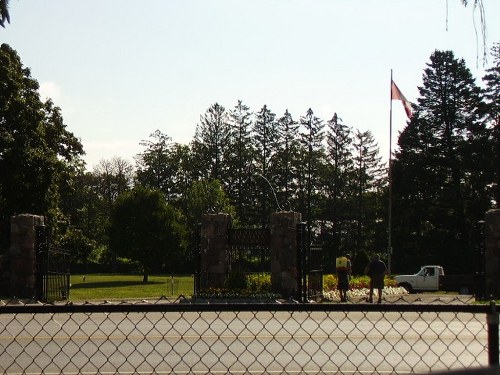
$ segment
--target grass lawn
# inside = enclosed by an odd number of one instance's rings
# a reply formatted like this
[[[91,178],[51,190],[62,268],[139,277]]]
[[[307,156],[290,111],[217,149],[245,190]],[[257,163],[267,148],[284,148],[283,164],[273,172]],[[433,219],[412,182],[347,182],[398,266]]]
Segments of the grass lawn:
[[[160,275],[150,275],[148,283],[142,283],[143,275],[117,274],[86,274],[84,280],[84,276],[80,274],[70,275],[70,301],[108,300],[117,299],[123,300],[136,299],[158,299],[163,296],[171,298],[175,298],[180,295],[189,296],[193,295],[194,281],[193,276],[174,276],[172,281],[172,276]]]

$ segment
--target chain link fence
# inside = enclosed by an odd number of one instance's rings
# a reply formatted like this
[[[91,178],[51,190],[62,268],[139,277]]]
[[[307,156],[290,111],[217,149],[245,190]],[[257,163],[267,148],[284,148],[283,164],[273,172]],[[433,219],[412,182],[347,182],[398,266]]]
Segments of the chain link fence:
[[[234,374],[286,374],[420,373],[487,367],[498,363],[498,313],[494,304],[486,305],[471,304],[461,299],[430,301],[397,299],[378,305],[363,303],[317,303],[300,304],[289,301],[256,300],[252,301],[193,300],[181,298],[174,301],[165,298],[155,301],[43,304],[33,301],[7,301],[0,306],[0,373],[93,374],[129,373],[140,374],[200,374],[211,373]]]

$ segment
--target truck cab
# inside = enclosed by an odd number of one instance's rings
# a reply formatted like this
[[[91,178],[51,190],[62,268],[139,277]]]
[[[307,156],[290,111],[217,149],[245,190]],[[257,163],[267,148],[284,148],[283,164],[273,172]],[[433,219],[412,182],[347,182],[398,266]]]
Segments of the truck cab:
[[[429,265],[421,267],[420,271],[415,274],[411,275],[401,275],[395,276],[395,278],[397,285],[403,287],[410,293],[414,291],[435,291],[439,290],[440,286],[440,277],[444,276],[444,272],[443,267],[435,265]]]

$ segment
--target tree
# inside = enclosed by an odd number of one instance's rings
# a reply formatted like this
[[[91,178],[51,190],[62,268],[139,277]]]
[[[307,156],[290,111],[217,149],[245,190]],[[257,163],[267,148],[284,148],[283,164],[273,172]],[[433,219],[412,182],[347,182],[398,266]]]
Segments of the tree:
[[[99,194],[106,204],[109,212],[113,203],[116,201],[117,197],[132,187],[133,177],[133,167],[129,162],[122,158],[118,157],[114,157],[111,159],[101,159],[98,164],[94,167],[93,174],[98,179],[99,183],[98,188]]]
[[[327,123],[327,147],[326,154],[327,160],[326,175],[323,183],[327,197],[323,216],[323,220],[331,223],[331,232],[332,238],[328,241],[330,250],[330,256],[329,263],[333,263],[334,257],[348,251],[350,249],[342,249],[343,238],[345,237],[344,224],[348,225],[349,220],[352,220],[351,208],[353,192],[354,162],[353,150],[352,146],[353,142],[352,128],[342,123],[342,120],[335,114]]]
[[[17,53],[7,43],[0,46],[0,171],[0,221],[2,225],[2,243],[8,239],[8,222],[14,213],[31,213],[46,216],[46,222],[57,235],[59,225],[66,220],[67,213],[63,212],[62,196],[63,190],[67,192],[74,188],[73,182],[78,170],[83,164],[80,157],[84,152],[80,141],[66,129],[60,110],[50,100],[42,102],[38,93],[39,83],[31,77],[29,68],[24,68]]]
[[[191,264],[196,255],[193,250],[198,248],[200,239],[199,226],[203,214],[224,212],[234,218],[236,213],[234,208],[230,200],[224,191],[220,182],[216,180],[195,180],[185,194],[185,200],[186,206],[185,210],[187,227],[189,232],[189,247],[192,251],[186,258]],[[235,219],[235,224],[238,224]]]
[[[380,197],[385,184],[386,169],[379,155],[379,148],[371,132],[367,131],[362,132],[357,130],[354,137],[354,147],[355,151],[354,158],[355,184],[355,202],[353,209],[356,214],[356,224],[355,253],[365,250],[366,251],[381,246],[374,241],[383,232],[385,235],[385,230],[381,229],[380,225],[383,221],[380,209]]]
[[[189,227],[195,227],[197,223],[200,223],[202,215],[208,213],[215,213],[224,212],[234,216],[235,210],[223,189],[221,184],[216,180],[201,180],[199,181],[195,181],[186,193],[187,211],[189,214],[188,219]]]
[[[177,265],[185,251],[185,229],[180,214],[171,206],[167,204],[161,192],[139,186],[120,196],[113,206],[110,230],[110,246],[112,251],[121,256],[129,258],[140,263],[142,267],[143,277],[143,282],[147,282],[149,274],[154,272],[178,270]]]
[[[272,186],[269,180],[273,181],[273,176],[268,176],[268,172],[273,155],[276,150],[276,145],[275,143],[277,131],[275,118],[275,114],[265,104],[256,115],[253,129],[254,135],[254,141],[256,152],[255,167],[257,176],[260,175],[259,183],[261,192],[260,201],[261,210],[260,217],[260,224],[264,228],[270,215],[269,202],[269,198],[273,193],[269,191]]]
[[[203,178],[214,179],[225,181],[228,174],[227,158],[230,152],[231,129],[228,120],[228,115],[224,107],[215,102],[206,112],[204,116],[200,118],[200,124],[197,125],[193,147],[194,160],[197,161],[198,176]]]
[[[163,192],[167,198],[169,194],[172,173],[170,169],[171,165],[167,162],[168,160],[172,139],[167,135],[157,130],[149,136],[154,140],[142,140],[139,145],[146,147],[146,150],[136,156],[137,170],[137,179],[140,184]]]
[[[230,143],[231,150],[228,162],[233,173],[228,175],[229,182],[226,185],[230,187],[228,190],[228,195],[235,202],[238,218],[249,217],[248,211],[250,192],[253,186],[249,183],[252,171],[251,167],[253,162],[254,153],[251,135],[252,117],[252,113],[249,108],[240,99],[234,109],[230,111],[231,138]]]
[[[277,184],[277,196],[279,201],[284,203],[288,210],[296,192],[296,172],[293,161],[298,159],[299,149],[300,151],[299,130],[298,122],[294,120],[291,114],[286,110],[283,116],[277,121],[277,130],[276,151],[272,165],[272,174],[276,176],[275,180]]]
[[[312,213],[313,206],[319,208],[319,198],[318,193],[320,190],[320,174],[325,162],[324,157],[324,124],[321,119],[315,116],[311,108],[309,108],[305,116],[300,118],[300,123],[303,129],[303,133],[301,133],[301,142],[305,152],[305,181],[306,197],[305,208],[306,218],[308,225],[308,231],[310,238],[312,242],[312,222],[318,217]]]
[[[419,87],[420,95],[414,116],[399,137],[398,144],[400,149],[395,156],[393,175],[393,200],[395,208],[395,233],[398,239],[395,243],[403,253],[400,258],[402,265],[410,262],[442,264],[452,272],[465,272],[464,264],[472,264],[473,260],[469,237],[471,229],[483,217],[485,212],[491,205],[492,198],[488,186],[491,182],[489,133],[483,118],[481,91],[462,59],[456,59],[451,51],[435,51],[431,56],[423,77],[423,86]]]
[[[493,60],[493,66],[487,69],[483,80],[486,84],[485,94],[486,108],[486,114],[489,127],[491,129],[492,151],[491,166],[494,174],[493,179],[493,197],[496,203],[496,208],[500,207],[500,168],[497,167],[500,165],[500,43],[496,43],[492,49]]]
[[[92,182],[93,182],[92,189],[98,199],[97,203],[100,211],[99,220],[101,235],[109,225],[112,208],[114,203],[121,194],[131,189],[133,178],[133,166],[127,161],[119,157],[114,157],[111,159],[101,159],[92,172],[93,177]],[[112,271],[116,272],[117,268],[116,257],[116,253],[110,252]]]

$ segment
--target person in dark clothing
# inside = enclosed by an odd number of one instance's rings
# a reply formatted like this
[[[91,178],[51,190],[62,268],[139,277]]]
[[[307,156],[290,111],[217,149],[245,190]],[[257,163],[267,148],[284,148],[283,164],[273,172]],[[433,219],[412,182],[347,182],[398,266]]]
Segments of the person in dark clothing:
[[[369,303],[373,303],[373,296],[375,287],[378,291],[378,303],[381,303],[382,299],[382,291],[384,287],[384,279],[387,272],[387,268],[384,262],[380,258],[380,257],[377,253],[373,258],[369,265],[366,267],[365,272],[370,278],[370,289],[368,301]]]
[[[336,268],[338,283],[338,288],[340,295],[341,302],[347,302],[347,292],[349,289],[349,280],[352,270],[351,258],[349,254],[343,256],[336,259]]]

